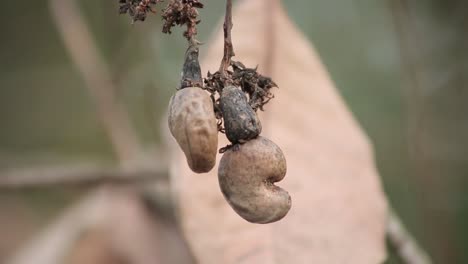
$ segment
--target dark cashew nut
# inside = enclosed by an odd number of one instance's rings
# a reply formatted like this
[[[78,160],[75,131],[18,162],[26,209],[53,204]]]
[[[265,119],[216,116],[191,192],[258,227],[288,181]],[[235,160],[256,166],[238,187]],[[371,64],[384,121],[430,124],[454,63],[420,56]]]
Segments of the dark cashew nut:
[[[220,99],[220,107],[223,115],[226,137],[233,143],[243,143],[258,136],[261,132],[262,128],[259,118],[248,102],[246,95],[242,90],[234,86],[227,86],[222,91]]]

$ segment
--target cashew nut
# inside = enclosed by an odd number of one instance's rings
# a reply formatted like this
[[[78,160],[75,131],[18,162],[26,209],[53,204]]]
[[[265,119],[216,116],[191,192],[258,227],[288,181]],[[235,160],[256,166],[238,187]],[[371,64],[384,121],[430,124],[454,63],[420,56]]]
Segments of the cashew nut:
[[[224,120],[225,132],[228,139],[233,143],[243,143],[258,136],[261,132],[262,128],[260,121],[255,112],[249,104],[246,96],[244,92],[235,86],[227,86],[222,91],[220,99],[220,105]]]
[[[291,198],[288,192],[274,185],[274,183],[280,181],[285,177],[286,171],[286,160],[280,148],[273,142],[263,137],[258,137],[244,144],[235,146],[226,151],[220,162],[218,174],[219,182],[221,190],[225,198],[231,206],[241,217],[250,222],[264,224],[274,222],[280,220],[287,214],[291,207]]]
[[[169,127],[172,134],[178,143],[185,155],[189,166],[195,173],[205,173],[210,171],[214,166],[216,162],[216,158],[218,143],[218,129],[212,101],[209,95],[201,89],[196,87],[180,89],[171,99],[169,106]]]

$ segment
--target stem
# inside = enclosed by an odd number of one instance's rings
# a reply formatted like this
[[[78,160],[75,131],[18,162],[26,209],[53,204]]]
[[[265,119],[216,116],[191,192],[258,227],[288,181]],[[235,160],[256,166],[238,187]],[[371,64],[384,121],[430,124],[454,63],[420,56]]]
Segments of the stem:
[[[153,164],[143,165],[130,169],[123,169],[120,167],[105,167],[94,164],[75,164],[71,165],[67,165],[47,167],[35,167],[19,169],[5,170],[1,171],[0,184],[0,191],[24,190],[30,188],[35,188],[59,186],[61,187],[68,186],[72,187],[85,186],[92,186],[103,183],[136,183],[148,180],[159,180],[164,181],[167,176],[167,169],[163,166],[154,166]]]
[[[60,35],[68,52],[81,75],[94,102],[98,115],[105,130],[109,137],[115,153],[122,164],[133,162],[142,152],[142,147],[136,132],[132,124],[128,113],[123,104],[119,101],[110,71],[99,51],[95,41],[83,17],[76,0],[50,0],[50,5],[53,19]]]
[[[227,76],[227,70],[231,63],[231,58],[235,55],[233,46],[232,42],[231,33],[233,25],[232,20],[232,0],[227,0],[226,3],[226,10],[224,26],[223,25],[224,33],[224,55],[222,61],[221,60],[220,70],[219,70],[224,80]]]
[[[418,243],[415,239],[406,229],[402,222],[398,216],[395,212],[393,208],[389,208],[389,213],[387,227],[387,235],[390,245],[402,262],[406,264],[430,264],[433,262],[429,256]]]

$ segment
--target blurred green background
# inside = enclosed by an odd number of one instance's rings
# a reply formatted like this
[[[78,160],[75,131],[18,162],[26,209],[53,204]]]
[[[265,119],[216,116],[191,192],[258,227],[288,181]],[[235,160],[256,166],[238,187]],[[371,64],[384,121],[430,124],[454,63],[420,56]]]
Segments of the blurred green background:
[[[468,263],[468,197],[465,190],[468,186],[468,79],[468,5],[461,1],[405,1],[401,0],[373,1],[369,0],[353,1],[326,0],[304,1],[284,0],[291,17],[314,44],[342,95],[360,123],[374,143],[377,163],[389,199],[414,235],[430,253],[436,263]],[[92,101],[76,68],[67,54],[50,14],[47,1],[4,1],[0,10],[0,169],[24,166],[88,160],[111,163],[115,161],[109,141],[96,116]],[[117,1],[80,0],[80,4],[101,51],[111,69],[118,92],[131,112],[133,122],[147,146],[160,144],[159,120],[178,81],[185,45],[178,29],[169,37],[160,33],[160,18],[151,16],[145,23],[132,26],[128,17],[116,15]],[[79,190],[38,189],[26,193],[10,192],[0,193],[0,261],[12,250],[48,221],[79,194]],[[224,1],[205,0],[206,8],[201,11],[204,23],[200,24],[199,40],[208,40],[211,32],[224,11]]]

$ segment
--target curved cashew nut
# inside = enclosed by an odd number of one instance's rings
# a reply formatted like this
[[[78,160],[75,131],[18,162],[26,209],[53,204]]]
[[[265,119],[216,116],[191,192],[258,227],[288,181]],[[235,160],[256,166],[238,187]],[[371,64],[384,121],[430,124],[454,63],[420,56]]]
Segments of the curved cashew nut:
[[[280,181],[285,177],[286,171],[286,160],[280,148],[273,142],[263,137],[258,137],[255,139],[251,140],[244,144],[235,146],[231,148],[225,153],[220,162],[218,174],[219,182],[222,192],[224,196],[231,206],[241,217],[250,222],[264,224],[274,222],[280,220],[287,214],[291,207],[291,198],[288,192],[274,185],[274,183]]]

